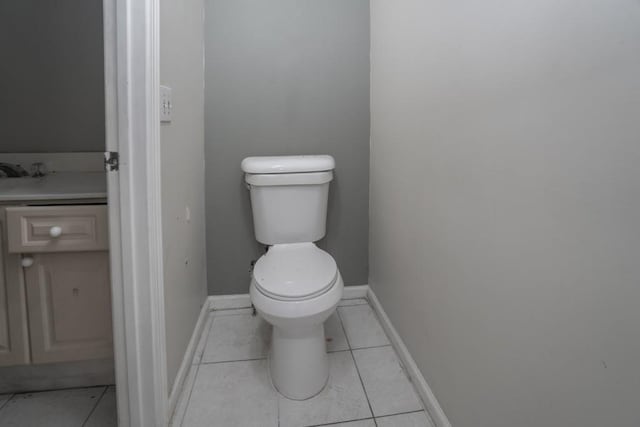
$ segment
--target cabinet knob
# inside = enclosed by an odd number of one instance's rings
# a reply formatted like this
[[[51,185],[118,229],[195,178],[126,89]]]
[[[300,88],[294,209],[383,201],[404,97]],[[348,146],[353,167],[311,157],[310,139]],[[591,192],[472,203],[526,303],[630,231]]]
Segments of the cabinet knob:
[[[62,235],[62,228],[59,226],[54,226],[49,229],[49,234],[52,238],[56,238]]]
[[[21,263],[22,267],[27,268],[31,267],[34,263],[34,261],[33,257],[30,256],[26,256],[22,258]]]

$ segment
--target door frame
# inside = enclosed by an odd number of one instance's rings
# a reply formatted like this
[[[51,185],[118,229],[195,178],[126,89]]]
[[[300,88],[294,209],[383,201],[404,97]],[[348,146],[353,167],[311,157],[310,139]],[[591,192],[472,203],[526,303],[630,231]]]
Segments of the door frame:
[[[103,0],[105,79],[106,151],[119,152],[119,171],[107,172],[109,210],[114,346],[118,419],[120,426],[166,426],[169,422],[165,326],[162,240],[159,97],[159,0]]]

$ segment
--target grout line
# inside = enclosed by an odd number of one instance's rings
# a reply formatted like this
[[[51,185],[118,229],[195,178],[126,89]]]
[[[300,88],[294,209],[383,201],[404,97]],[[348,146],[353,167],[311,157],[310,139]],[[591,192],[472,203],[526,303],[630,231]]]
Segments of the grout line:
[[[104,389],[91,410],[84,421],[82,425],[83,426],[85,426],[93,414],[106,393],[108,387],[104,385]]]
[[[230,360],[219,361],[207,362],[200,362],[199,365],[206,365],[219,364],[228,363],[243,362],[252,361],[265,360],[267,359],[266,355],[265,357],[253,358],[246,359]]]
[[[358,367],[353,353],[349,339],[346,333],[340,313],[336,310],[344,334],[346,339],[349,346],[349,351],[353,361],[359,379],[369,408],[372,416],[373,417],[375,416],[365,387]],[[377,421],[373,418],[374,425],[377,427]]]
[[[418,410],[399,412],[397,413],[382,415],[375,418],[382,418],[395,416],[400,415],[410,414],[423,412],[426,413],[426,410],[424,409],[420,409],[422,410]]]
[[[12,393],[6,393],[8,394],[12,394],[12,398],[19,395],[44,393],[60,391],[69,390],[89,389],[92,388],[108,387],[116,384],[97,384],[99,385],[94,385],[75,387],[72,386],[48,389],[36,390],[31,390],[23,391]]]
[[[342,319],[340,314],[337,309],[336,312],[336,313],[340,322],[340,326],[343,331],[346,340],[348,345],[348,351],[351,351],[351,344],[347,335],[345,327],[344,327]]]
[[[356,361],[352,350],[350,353],[353,361],[356,368],[357,373],[363,389],[372,417],[375,416],[365,387]],[[373,422],[374,420],[374,425],[377,427],[377,423],[374,417]]]
[[[14,393],[7,393],[8,397],[5,402],[1,405],[0,406],[0,411],[8,404],[10,400],[12,400],[15,395]]]
[[[370,349],[374,349],[388,347],[393,347],[392,344],[384,344],[386,345],[382,345],[363,347],[359,347],[351,349],[352,348],[341,350],[330,350],[332,351],[327,350],[328,354],[346,351],[353,351]]]
[[[361,418],[343,421],[334,422],[325,424],[316,424],[305,427],[318,427],[331,426],[345,423],[349,423],[368,420],[373,420],[375,424],[375,420],[374,417],[368,417],[364,418]]]
[[[277,423],[277,427],[281,427],[281,400],[280,395],[272,381],[270,370],[269,362],[267,362],[267,369],[272,389],[275,391],[276,395],[276,405]]]
[[[327,351],[327,354],[332,354],[336,353],[345,352],[352,351],[349,349],[345,349],[343,350],[337,350]]]
[[[378,345],[374,346],[362,347],[353,348],[352,350],[359,350],[372,349],[388,347],[392,347],[392,344],[385,344],[383,345]]]

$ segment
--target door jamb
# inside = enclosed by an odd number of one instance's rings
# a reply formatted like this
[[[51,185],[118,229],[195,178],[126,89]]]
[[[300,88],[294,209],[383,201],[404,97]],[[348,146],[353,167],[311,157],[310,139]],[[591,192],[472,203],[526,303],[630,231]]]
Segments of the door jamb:
[[[107,150],[114,147],[120,156],[119,171],[108,173],[112,259],[112,292],[114,320],[114,338],[119,426],[166,426],[168,422],[167,403],[168,398],[164,301],[161,196],[159,97],[159,0],[104,0],[105,44],[105,73]]]

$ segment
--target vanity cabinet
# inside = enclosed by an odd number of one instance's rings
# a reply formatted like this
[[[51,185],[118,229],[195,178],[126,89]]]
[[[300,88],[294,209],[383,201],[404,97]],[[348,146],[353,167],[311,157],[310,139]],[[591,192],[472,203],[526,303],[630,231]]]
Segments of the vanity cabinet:
[[[4,208],[3,214],[6,238],[2,236],[5,253],[1,258],[12,265],[13,278],[4,282],[5,288],[13,291],[5,304],[0,294],[0,349],[5,341],[9,342],[6,358],[0,350],[0,366],[25,363],[40,364],[111,358],[113,354],[107,221],[107,207],[103,205],[70,205],[66,206],[21,206]],[[21,304],[24,310],[10,308]],[[9,310],[18,311],[9,315]],[[8,340],[4,336],[16,337]]]

